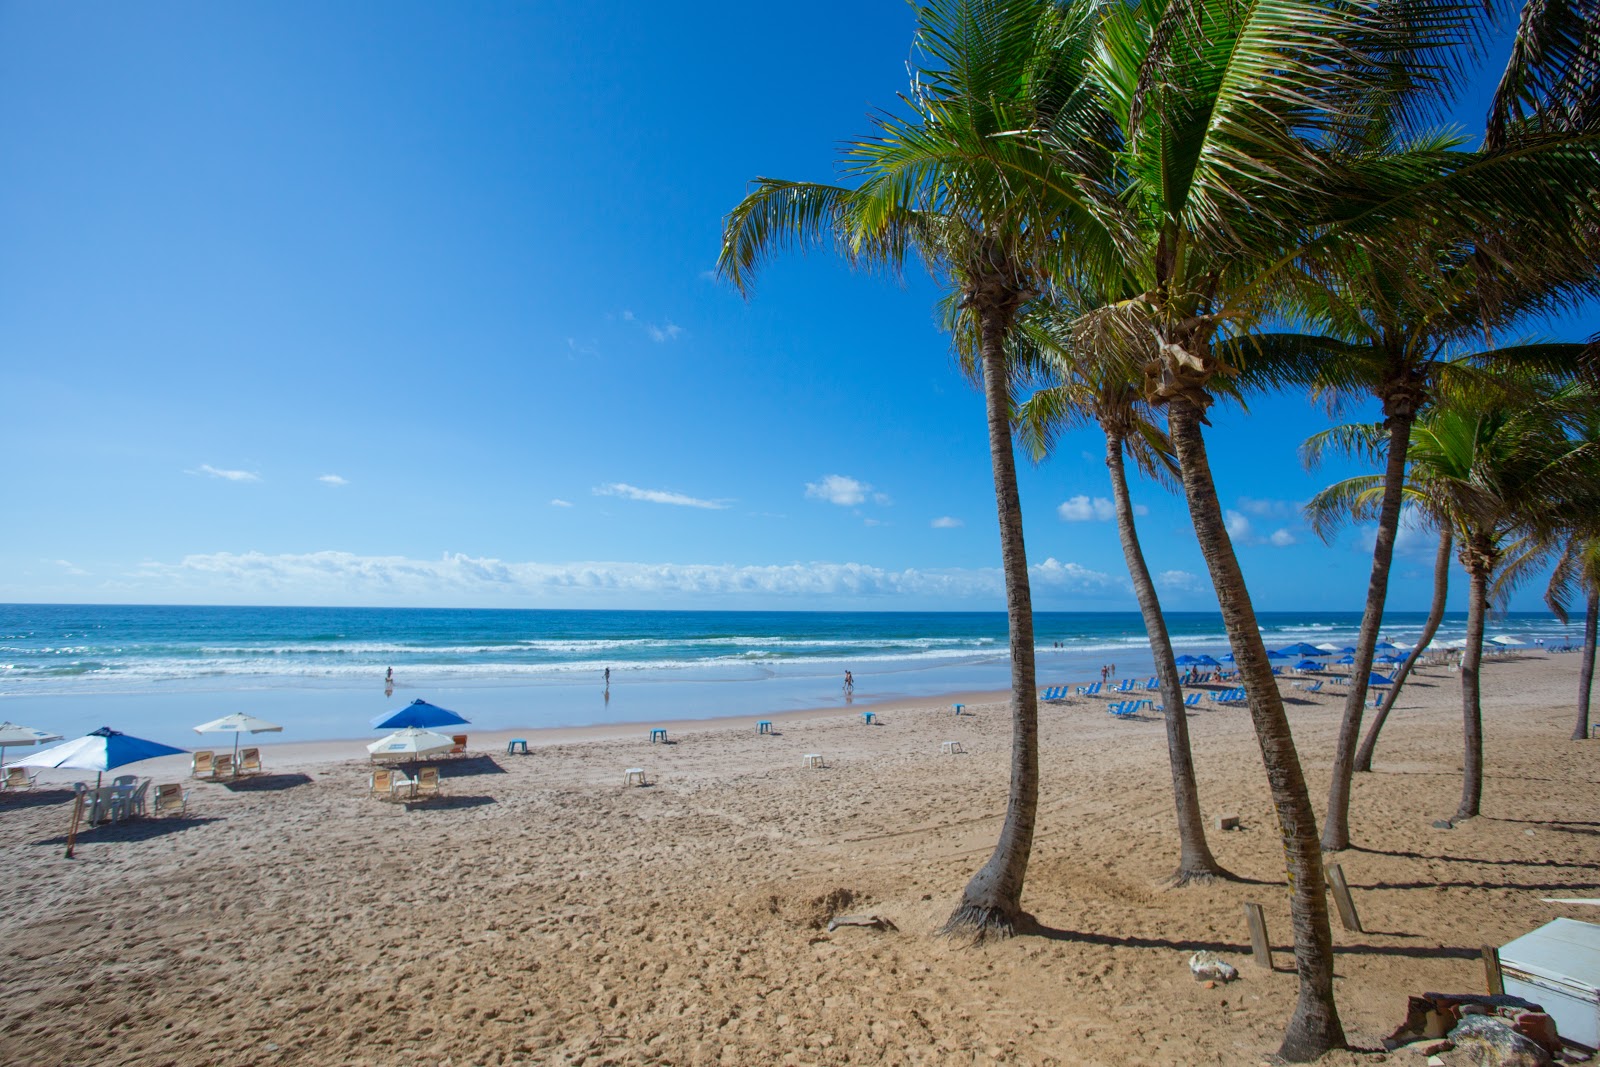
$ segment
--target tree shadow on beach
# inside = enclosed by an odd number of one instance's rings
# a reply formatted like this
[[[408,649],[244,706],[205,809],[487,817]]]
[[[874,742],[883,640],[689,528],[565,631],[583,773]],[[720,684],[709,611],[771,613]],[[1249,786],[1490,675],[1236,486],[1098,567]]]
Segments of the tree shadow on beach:
[[[144,817],[80,829],[76,842],[77,846],[91,844],[132,843],[151,840],[206,824],[225,820],[217,816],[196,816],[185,815],[156,818]],[[33,842],[37,845],[66,846],[67,835],[61,835]]]
[[[1452,856],[1421,853],[1414,851],[1385,850],[1353,845],[1349,851],[1365,854],[1417,860],[1497,866],[1535,868],[1564,868],[1586,870],[1600,870],[1600,862],[1590,863],[1579,863],[1540,859],[1486,859],[1467,856]]]
[[[445,796],[405,801],[404,806],[407,812],[459,810],[482,807],[498,803],[493,797],[482,795],[470,796]]]
[[[1036,922],[1035,927],[1027,932],[1047,939],[1105,947],[1145,949],[1187,953],[1202,951],[1248,955],[1253,952],[1248,942],[1112,935],[1055,928]],[[1395,946],[1359,943],[1335,945],[1337,955],[1363,955],[1420,959],[1481,959],[1481,949],[1455,946]],[[1293,972],[1293,944],[1275,945],[1271,946],[1275,955],[1287,954],[1288,966],[1274,965],[1274,971]],[[1408,937],[1414,935],[1383,935]]]
[[[55,804],[70,803],[76,793],[70,789],[36,789],[20,792],[7,792],[0,800],[0,813],[12,810],[23,810]]]
[[[237,779],[220,783],[231,792],[261,792],[280,791],[311,783],[312,779],[308,775],[301,773],[288,773],[286,774],[267,774]]]

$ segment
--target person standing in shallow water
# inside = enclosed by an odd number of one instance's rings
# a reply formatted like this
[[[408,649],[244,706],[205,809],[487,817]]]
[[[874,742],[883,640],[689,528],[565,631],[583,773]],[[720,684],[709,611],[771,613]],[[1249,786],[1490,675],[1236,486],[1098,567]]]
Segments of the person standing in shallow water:
[[[605,667],[603,676],[605,688],[609,689],[610,676],[611,672],[609,667]]]
[[[853,693],[853,676],[851,671],[847,670],[845,673],[844,684],[844,688],[847,693]]]
[[[393,681],[393,670],[391,666],[387,669],[385,682],[386,686],[392,687]]]

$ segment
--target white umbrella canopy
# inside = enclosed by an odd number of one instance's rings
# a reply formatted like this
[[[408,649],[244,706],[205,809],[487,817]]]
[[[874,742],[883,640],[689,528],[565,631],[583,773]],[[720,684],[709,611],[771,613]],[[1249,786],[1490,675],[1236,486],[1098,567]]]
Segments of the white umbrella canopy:
[[[238,735],[242,732],[258,733],[265,732],[281,732],[283,727],[244,713],[234,713],[222,718],[194,727],[195,732],[200,733],[218,732],[223,733],[231,732],[235,735],[234,756],[237,762],[238,746]]]
[[[87,735],[18,760],[16,765],[50,768],[67,768],[97,771],[97,785],[103,772],[120,766],[166,755],[181,754],[184,750],[162,743],[139,738],[104,727]]]
[[[447,752],[454,748],[455,742],[452,737],[413,727],[400,730],[368,745],[367,749],[375,760],[408,760]]]
[[[5,747],[18,746],[28,746],[62,740],[62,735],[52,733],[48,731],[18,725],[8,722],[0,723],[0,768],[4,767]]]
[[[1325,643],[1317,644],[1315,647],[1325,652],[1336,653],[1341,650],[1341,646],[1331,643]]]
[[[1491,638],[1491,641],[1497,644],[1505,646],[1521,646],[1527,643],[1513,636],[1507,635],[1501,635]]]

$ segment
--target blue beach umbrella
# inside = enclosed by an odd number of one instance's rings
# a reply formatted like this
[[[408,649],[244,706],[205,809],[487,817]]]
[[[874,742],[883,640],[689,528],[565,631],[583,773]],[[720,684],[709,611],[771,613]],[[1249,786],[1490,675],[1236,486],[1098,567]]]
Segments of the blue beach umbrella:
[[[1229,663],[1235,662],[1235,658],[1233,653],[1229,652],[1222,657],[1222,661]]]
[[[1220,667],[1221,663],[1207,654],[1196,657],[1195,661],[1196,665],[1210,666],[1215,667]]]
[[[105,727],[84,736],[18,760],[15,765],[45,768],[65,768],[97,771],[97,788],[101,775],[107,770],[148,759],[188,751],[158,742],[138,738]]]
[[[1295,669],[1300,670],[1318,670],[1322,668],[1323,664],[1319,661],[1307,658],[1302,660],[1295,664]]]
[[[1293,645],[1286,646],[1278,651],[1287,656],[1297,656],[1310,657],[1323,655],[1324,651],[1306,642],[1300,642]]]
[[[1399,646],[1387,641],[1382,641],[1374,646],[1376,650],[1391,651],[1398,650]]]
[[[1369,687],[1388,686],[1393,684],[1393,679],[1374,672],[1369,674],[1369,678],[1367,683]]]
[[[1191,666],[1195,665],[1200,661],[1193,655],[1186,654],[1175,658],[1174,663],[1180,666]]]
[[[1337,665],[1353,665],[1354,661],[1354,655],[1347,654],[1334,661]]]
[[[1341,655],[1353,656],[1357,650],[1352,646],[1348,646],[1340,650]]]
[[[1266,654],[1268,659],[1283,659],[1290,658],[1285,653],[1273,650],[1267,650]]]
[[[397,730],[411,727],[425,729],[468,724],[468,720],[453,711],[416,699],[410,705],[371,719],[371,727],[376,730]]]
[[[1377,662],[1392,664],[1404,663],[1407,657],[1396,653],[1392,653],[1377,657]]]

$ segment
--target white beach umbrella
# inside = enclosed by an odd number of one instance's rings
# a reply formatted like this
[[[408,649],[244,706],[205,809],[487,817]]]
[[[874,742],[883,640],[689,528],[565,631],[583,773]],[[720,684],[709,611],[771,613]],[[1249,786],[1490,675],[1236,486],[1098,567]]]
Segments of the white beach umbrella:
[[[22,726],[4,721],[0,726],[0,768],[4,768],[5,748],[13,746],[22,747],[62,740],[62,735],[54,734],[48,731]]]
[[[1494,643],[1505,646],[1521,646],[1526,643],[1513,636],[1507,635],[1500,635],[1490,638]]]
[[[45,768],[66,768],[97,771],[97,789],[103,772],[128,764],[167,755],[181,754],[187,751],[166,744],[139,738],[104,727],[85,736],[18,760],[15,765]]]
[[[1341,646],[1336,644],[1326,642],[1314,646],[1322,651],[1333,653],[1341,652]]]
[[[224,733],[232,732],[235,736],[234,759],[237,764],[238,750],[238,735],[242,732],[258,733],[265,732],[281,732],[283,727],[244,713],[234,713],[222,718],[194,727],[195,732],[200,733],[219,732]]]
[[[447,752],[454,748],[456,741],[451,737],[423,729],[413,727],[400,730],[368,745],[367,748],[373,759],[409,760]]]

